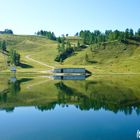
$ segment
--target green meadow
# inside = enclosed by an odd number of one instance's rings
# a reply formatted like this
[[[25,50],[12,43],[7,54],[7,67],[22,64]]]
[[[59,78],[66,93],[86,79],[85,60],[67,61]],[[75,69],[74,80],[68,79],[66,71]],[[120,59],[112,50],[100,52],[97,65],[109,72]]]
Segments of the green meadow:
[[[19,67],[17,67],[17,72],[22,72],[22,73],[26,72],[33,73],[47,73],[47,70],[50,70],[52,66],[53,67],[55,68],[62,67],[84,67],[91,71],[92,73],[97,74],[132,74],[138,74],[140,71],[140,41],[132,40],[128,39],[128,43],[126,44],[116,40],[116,41],[102,43],[99,48],[94,44],[81,49],[81,50],[75,52],[61,63],[55,61],[55,59],[58,53],[58,48],[57,50],[58,43],[57,41],[53,41],[48,39],[47,37],[31,35],[0,35],[0,40],[5,40],[7,43],[7,50],[10,50],[10,48],[14,48],[21,56],[21,61],[22,65]],[[1,53],[0,54],[0,71],[3,72],[10,72],[10,68],[6,65],[7,56]],[[82,39],[79,37],[66,37],[66,40],[69,40],[72,45],[76,45],[78,41],[82,43]],[[85,61],[85,55],[87,55],[89,61]]]

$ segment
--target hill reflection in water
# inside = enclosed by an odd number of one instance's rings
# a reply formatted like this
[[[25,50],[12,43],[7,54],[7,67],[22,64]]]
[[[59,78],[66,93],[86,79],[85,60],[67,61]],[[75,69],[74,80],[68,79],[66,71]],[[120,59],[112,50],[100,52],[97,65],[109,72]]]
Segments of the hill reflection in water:
[[[93,77],[88,80],[71,80],[67,81],[59,80],[51,80],[46,78],[38,77],[27,78],[21,77],[16,78],[2,77],[1,75],[0,80],[0,109],[9,112],[13,112],[15,107],[24,106],[33,106],[37,109],[44,111],[53,109],[58,105],[69,107],[70,104],[81,110],[98,110],[102,109],[111,111],[115,113],[120,112],[124,112],[124,114],[128,115],[135,111],[139,116],[140,112],[140,84],[138,83],[139,77],[137,76],[109,76]]]

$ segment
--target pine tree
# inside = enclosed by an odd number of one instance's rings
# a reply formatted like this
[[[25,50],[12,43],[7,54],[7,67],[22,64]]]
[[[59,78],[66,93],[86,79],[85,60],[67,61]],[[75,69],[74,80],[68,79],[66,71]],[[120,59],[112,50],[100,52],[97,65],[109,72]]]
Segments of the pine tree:
[[[129,37],[131,37],[129,38],[133,37],[134,34],[133,29],[130,29]]]
[[[6,50],[6,41],[4,40],[1,45],[2,51],[5,52]]]
[[[77,49],[80,50],[81,49],[79,40],[77,43]]]
[[[59,54],[61,52],[61,48],[59,43],[57,47]]]
[[[0,40],[0,50],[2,50],[2,42]]]
[[[140,38],[140,27],[137,32],[137,34]]]
[[[17,50],[11,49],[9,53],[9,60],[10,64],[15,65],[16,65],[16,66],[20,64],[20,54],[19,54],[15,51]]]
[[[88,62],[88,54],[86,52],[85,57],[85,61]]]
[[[58,37],[57,40],[59,43],[62,43],[61,37]]]
[[[129,36],[129,31],[128,27],[125,31],[125,38],[127,39]]]

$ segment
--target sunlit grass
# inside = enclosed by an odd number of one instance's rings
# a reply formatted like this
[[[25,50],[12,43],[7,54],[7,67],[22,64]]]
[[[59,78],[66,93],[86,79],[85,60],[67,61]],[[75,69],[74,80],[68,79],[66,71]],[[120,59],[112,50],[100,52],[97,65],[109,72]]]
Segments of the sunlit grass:
[[[0,40],[5,40],[7,41],[8,49],[8,51],[11,47],[14,48],[20,53],[21,57],[21,63],[25,64],[29,66],[28,68],[24,68],[18,67],[18,72],[36,72],[45,71],[49,69],[51,69],[50,68],[37,63],[27,59],[26,56],[30,54],[30,57],[34,59],[42,62],[51,66],[58,67],[84,67],[91,71],[93,74],[104,73],[108,74],[117,73],[139,73],[140,71],[140,48],[139,46],[131,45],[127,45],[116,41],[115,43],[108,43],[105,48],[102,46],[95,52],[91,52],[91,51],[90,47],[80,50],[82,51],[77,51],[71,56],[64,60],[65,61],[61,64],[55,61],[54,61],[57,54],[58,54],[57,47],[58,42],[49,40],[45,37],[36,36],[32,36],[10,35],[0,35]],[[6,63],[4,56],[0,53],[0,70],[4,72],[8,72],[10,68],[7,68]],[[69,39],[72,44],[74,43],[76,44],[79,40],[82,42],[81,38],[77,37],[67,37],[67,41]],[[88,62],[85,61],[85,57],[86,53],[88,56]],[[134,41],[131,42],[135,43]]]

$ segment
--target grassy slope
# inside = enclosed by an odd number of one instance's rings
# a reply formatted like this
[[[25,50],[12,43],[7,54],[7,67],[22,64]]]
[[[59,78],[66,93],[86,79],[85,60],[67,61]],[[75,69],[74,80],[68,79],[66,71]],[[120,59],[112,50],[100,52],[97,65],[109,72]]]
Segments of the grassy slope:
[[[1,52],[0,55],[0,69],[2,70],[6,69],[5,62],[5,57]]]
[[[123,43],[118,42],[106,43],[107,44],[101,46],[100,48],[96,49],[96,46],[92,45],[92,53],[90,47],[82,50],[82,51],[77,52],[73,55],[65,60],[62,66],[58,63],[54,61],[55,58],[57,54],[57,42],[49,40],[45,37],[31,36],[8,35],[7,35],[0,35],[0,40],[6,40],[8,43],[8,49],[12,47],[16,49],[21,55],[21,62],[25,64],[30,65],[26,68],[23,69],[18,67],[19,71],[26,72],[30,72],[43,71],[49,69],[49,68],[36,63],[25,58],[26,55],[30,55],[30,57],[34,59],[56,67],[85,67],[91,71],[97,73],[139,73],[140,71],[140,45],[135,45],[139,43],[131,40],[128,41],[132,44],[127,45]],[[0,52],[0,70],[2,70],[6,69],[3,56]],[[66,39],[70,40],[72,44],[76,43],[78,38],[74,38],[70,37]],[[85,54],[88,54],[88,58],[89,62],[85,62]]]
[[[13,48],[15,48],[21,55],[21,62],[25,64],[30,65],[28,67],[23,69],[21,68],[19,68],[19,71],[26,71],[30,72],[43,70],[45,69],[49,69],[45,66],[43,66],[39,64],[29,60],[26,58],[25,57],[26,55],[30,55],[30,57],[48,64],[52,65],[56,65],[58,63],[54,62],[54,59],[57,53],[57,42],[49,40],[48,39],[44,37],[31,36],[27,36],[9,35],[0,35],[0,40],[6,40],[8,43],[8,49]],[[0,57],[0,61],[2,61],[1,59]],[[30,67],[32,68],[27,68]]]
[[[91,48],[89,47],[76,54],[75,54],[69,58],[64,62],[64,64],[79,65],[79,64],[84,65],[90,69],[92,71],[103,73],[105,72],[108,73],[130,73],[139,73],[140,71],[140,45],[135,45],[136,42],[133,42],[134,44],[129,45],[115,41],[117,42],[107,43],[104,47],[104,45],[97,49],[96,50],[96,46],[93,45],[92,48],[93,51],[91,53]],[[85,54],[88,54],[88,58],[89,62],[85,62]],[[132,43],[132,41],[133,40],[129,40],[130,43]],[[96,62],[98,63],[95,63]]]

